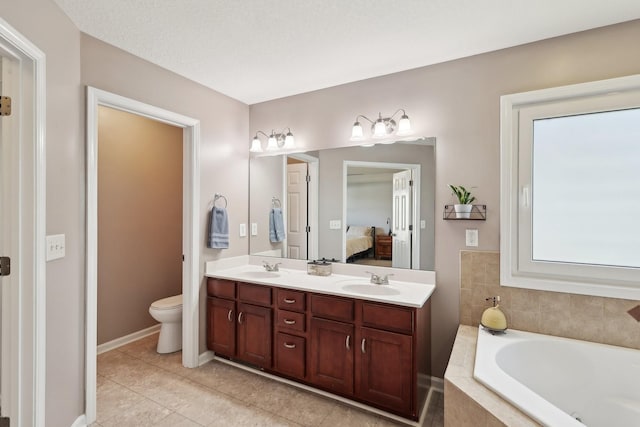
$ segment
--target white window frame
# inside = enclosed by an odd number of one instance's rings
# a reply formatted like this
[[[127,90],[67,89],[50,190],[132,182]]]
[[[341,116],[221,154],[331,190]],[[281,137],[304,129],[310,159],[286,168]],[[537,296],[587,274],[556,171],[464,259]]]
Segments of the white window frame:
[[[554,262],[533,261],[531,251],[532,230],[531,217],[531,180],[533,121],[538,119],[585,113],[640,107],[640,74],[619,78],[501,96],[501,198],[500,279],[503,286],[628,299],[640,300],[640,268],[635,268]]]

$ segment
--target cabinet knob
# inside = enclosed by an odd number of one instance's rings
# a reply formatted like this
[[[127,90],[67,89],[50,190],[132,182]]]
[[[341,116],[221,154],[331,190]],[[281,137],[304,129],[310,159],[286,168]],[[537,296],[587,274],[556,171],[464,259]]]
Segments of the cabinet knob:
[[[362,353],[366,353],[366,340],[364,337],[361,342],[361,349]]]
[[[292,304],[296,302],[296,300],[295,299],[285,298],[284,297],[283,301],[288,304]]]
[[[285,341],[284,346],[285,348],[289,349],[293,349],[297,346],[296,345],[291,343],[286,343]]]
[[[241,324],[242,324],[243,311],[242,313],[241,311],[238,315],[238,323]]]
[[[346,338],[345,345],[347,350],[351,349],[350,348],[350,335],[347,335]]]
[[[288,325],[293,325],[297,322],[294,320],[288,319],[284,319],[283,322]]]
[[[227,317],[229,322],[230,322],[234,321],[232,320],[233,314],[233,310],[229,310],[228,312],[228,316]]]

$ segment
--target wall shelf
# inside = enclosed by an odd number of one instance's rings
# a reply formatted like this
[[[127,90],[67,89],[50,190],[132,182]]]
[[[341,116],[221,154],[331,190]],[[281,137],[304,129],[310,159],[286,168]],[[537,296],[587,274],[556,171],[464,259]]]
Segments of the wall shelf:
[[[486,205],[472,205],[472,210],[469,218],[457,218],[454,209],[454,205],[453,204],[449,205],[445,205],[443,213],[443,220],[486,220]]]

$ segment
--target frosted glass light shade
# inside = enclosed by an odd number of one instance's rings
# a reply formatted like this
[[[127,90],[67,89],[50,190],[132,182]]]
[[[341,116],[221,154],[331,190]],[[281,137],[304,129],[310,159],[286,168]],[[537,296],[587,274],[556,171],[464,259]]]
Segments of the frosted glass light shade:
[[[272,135],[268,138],[268,141],[266,149],[268,151],[273,151],[278,149],[277,140],[274,134],[270,134]]]
[[[395,133],[398,135],[406,135],[411,133],[411,126],[410,121],[407,115],[403,115],[399,121],[398,126],[398,131]]]
[[[363,139],[363,131],[362,127],[359,122],[355,122],[353,126],[352,131],[351,140],[359,140]]]
[[[286,135],[283,147],[283,149],[291,149],[295,148],[295,141],[293,136],[291,132],[290,132]]]
[[[385,123],[382,119],[378,119],[375,123],[373,137],[376,138],[382,138],[387,136],[386,127]]]
[[[263,152],[260,140],[256,136],[252,141],[250,152],[255,152],[253,153],[259,152]]]

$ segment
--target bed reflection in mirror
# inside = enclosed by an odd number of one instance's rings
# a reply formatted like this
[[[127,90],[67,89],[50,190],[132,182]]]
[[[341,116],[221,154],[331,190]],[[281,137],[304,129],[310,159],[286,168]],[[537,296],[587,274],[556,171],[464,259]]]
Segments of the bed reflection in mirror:
[[[298,259],[325,259],[384,267],[397,267],[430,270],[434,269],[435,171],[435,137],[364,147],[358,146],[321,150],[303,153],[255,156],[250,159],[250,251],[252,255],[283,257]],[[274,197],[281,201],[286,239],[279,242],[270,241],[270,213]]]

